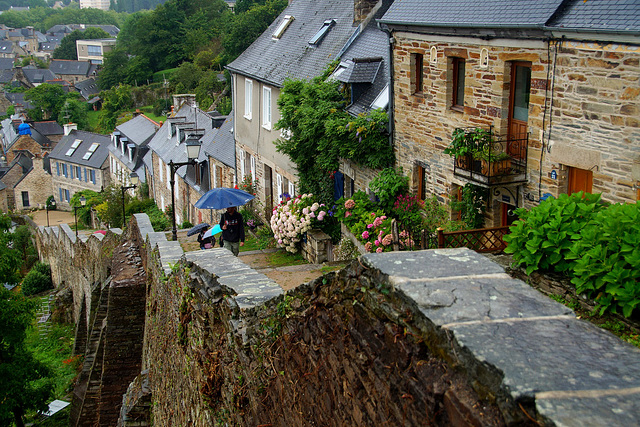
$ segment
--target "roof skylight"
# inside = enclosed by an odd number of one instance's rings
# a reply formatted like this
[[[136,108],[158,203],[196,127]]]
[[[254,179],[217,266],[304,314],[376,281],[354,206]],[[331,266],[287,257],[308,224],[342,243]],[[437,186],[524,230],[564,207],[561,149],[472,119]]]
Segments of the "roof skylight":
[[[317,33],[309,40],[309,44],[317,46],[322,40],[325,37],[329,30],[336,22],[335,20],[331,19],[332,20],[328,20],[324,21],[323,25]]]
[[[284,19],[283,20],[279,25],[272,35],[273,40],[278,40],[283,34],[290,24],[295,18],[291,15],[285,15]]]
[[[98,143],[93,143],[83,157],[83,160],[88,160],[97,149],[98,148],[100,144]]]
[[[68,150],[67,149],[66,156],[72,156],[77,148],[82,142],[82,140],[76,139]]]

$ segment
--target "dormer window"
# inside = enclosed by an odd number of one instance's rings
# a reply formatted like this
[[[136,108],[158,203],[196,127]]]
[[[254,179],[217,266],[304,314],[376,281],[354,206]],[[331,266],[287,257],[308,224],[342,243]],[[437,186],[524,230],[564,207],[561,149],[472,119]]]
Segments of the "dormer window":
[[[120,145],[122,155],[126,154],[125,153],[125,148],[128,142],[128,138],[124,137],[125,138],[121,138],[121,147]]]
[[[276,40],[280,39],[283,34],[290,24],[294,19],[294,17],[290,15],[285,15],[284,19],[283,20],[276,29],[272,36],[273,39]]]
[[[127,145],[128,148],[128,152],[129,162],[133,162],[133,158],[135,151],[135,149],[136,145],[131,143]]]
[[[332,20],[328,20],[324,21],[323,25],[317,33],[309,40],[309,44],[315,46],[319,45],[322,40],[326,35],[330,29],[336,22],[335,20],[331,19]]]

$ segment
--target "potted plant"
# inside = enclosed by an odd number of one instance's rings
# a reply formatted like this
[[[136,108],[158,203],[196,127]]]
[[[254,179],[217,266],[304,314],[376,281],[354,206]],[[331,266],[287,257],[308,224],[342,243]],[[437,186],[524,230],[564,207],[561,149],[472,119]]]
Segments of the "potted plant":
[[[491,145],[487,144],[480,150],[473,152],[473,158],[481,162],[481,173],[486,176],[492,176],[504,174],[509,172],[511,168],[511,157],[503,151],[491,151]]]
[[[485,147],[490,145],[491,140],[491,136],[490,132],[481,128],[476,128],[471,130],[467,130],[460,128],[456,128],[452,135],[452,140],[450,144],[443,152],[455,158],[457,166],[471,171],[475,152],[481,151]]]

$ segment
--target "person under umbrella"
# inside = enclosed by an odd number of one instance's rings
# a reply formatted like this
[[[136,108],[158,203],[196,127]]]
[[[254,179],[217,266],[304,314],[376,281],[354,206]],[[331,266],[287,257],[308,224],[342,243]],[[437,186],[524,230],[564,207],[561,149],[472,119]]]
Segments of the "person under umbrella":
[[[237,210],[235,206],[232,206],[227,208],[226,212],[221,215],[220,226],[222,230],[223,247],[229,250],[237,257],[239,253],[239,247],[244,245],[245,238],[243,217]]]
[[[197,238],[198,243],[199,242],[201,250],[208,249],[215,247],[215,239],[213,235],[209,235],[208,237],[205,237],[206,229],[203,229],[199,234]]]

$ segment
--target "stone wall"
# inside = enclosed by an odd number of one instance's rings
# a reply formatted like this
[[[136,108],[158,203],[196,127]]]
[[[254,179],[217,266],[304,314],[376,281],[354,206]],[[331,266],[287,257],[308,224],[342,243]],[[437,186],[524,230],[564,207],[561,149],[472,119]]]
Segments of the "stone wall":
[[[537,204],[542,194],[549,193],[555,196],[567,191],[567,167],[575,167],[593,171],[593,192],[602,193],[603,199],[612,202],[635,202],[637,195],[633,185],[640,185],[640,175],[633,177],[632,166],[640,162],[637,142],[640,138],[638,115],[640,103],[638,52],[620,45],[562,42],[547,44],[542,41],[527,41],[503,39],[488,40],[425,35],[396,31],[393,55],[394,77],[394,138],[398,165],[410,176],[419,164],[427,169],[426,192],[447,201],[454,185],[465,185],[465,181],[453,175],[453,159],[442,152],[450,143],[453,130],[458,127],[493,127],[498,135],[507,135],[511,68],[513,61],[531,62],[531,89],[528,116],[529,140],[527,182],[519,192],[520,206],[529,207]],[[453,57],[465,59],[464,109],[451,109]],[[413,81],[412,55],[423,55],[423,90],[416,93]],[[491,221],[486,226],[499,225],[499,212],[490,212]],[[489,53],[486,65],[481,63],[480,58],[484,48]],[[497,211],[499,204],[493,200],[490,211]]]
[[[113,412],[120,415],[119,425],[145,425],[152,419],[154,425],[310,425],[525,425],[537,422],[547,425],[635,425],[640,414],[640,350],[578,318],[571,311],[504,273],[503,268],[468,249],[365,254],[346,268],[284,293],[278,285],[221,248],[183,253],[178,242],[167,241],[164,233],[154,233],[146,214],[136,214],[125,240],[114,249],[114,254],[137,254],[127,258],[136,268],[119,276],[113,267],[111,279],[101,284],[91,316],[102,328],[89,328],[89,337],[105,333],[107,340],[87,340],[103,357],[95,357],[89,380],[80,379],[95,411],[79,424],[112,420]],[[127,389],[122,412],[118,404],[108,410],[117,392],[99,394],[105,372],[121,358],[126,340],[133,346],[143,343],[139,375]],[[141,302],[141,267],[146,273],[146,311],[143,336],[141,327],[125,337],[124,321],[109,315],[109,303],[118,303],[122,311]],[[62,251],[67,238],[47,242]],[[110,342],[109,335],[123,333],[121,342]],[[116,286],[120,276],[131,288]],[[48,230],[39,229],[39,240]],[[132,298],[119,298],[129,291]],[[133,312],[143,313],[140,304]]]

